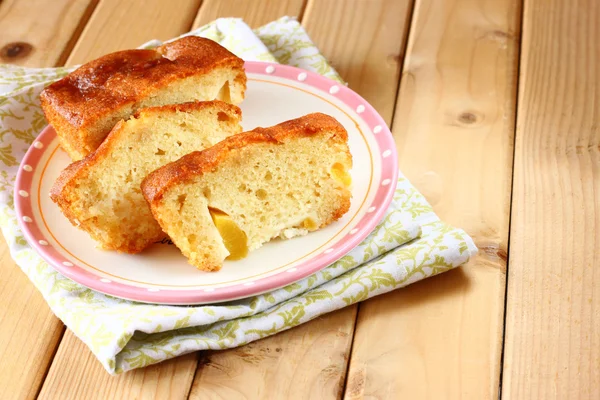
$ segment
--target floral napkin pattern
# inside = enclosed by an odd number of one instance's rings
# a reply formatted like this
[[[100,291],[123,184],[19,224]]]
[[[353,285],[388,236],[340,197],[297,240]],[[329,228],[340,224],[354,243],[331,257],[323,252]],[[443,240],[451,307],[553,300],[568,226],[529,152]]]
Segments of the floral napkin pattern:
[[[29,146],[46,123],[37,98],[44,86],[68,73],[70,68],[25,68],[0,64],[0,226],[14,259],[42,294],[54,313],[82,340],[86,343],[109,373],[115,374],[152,364],[193,351],[236,347],[290,328],[324,314],[454,268],[468,261],[477,251],[470,237],[463,231],[442,223],[420,193],[400,174],[393,202],[380,224],[362,243],[341,259],[319,272],[300,281],[266,294],[224,304],[197,306],[168,306],[137,303],[97,293],[64,277],[47,264],[26,242],[16,220],[13,195],[14,183],[19,164]],[[285,17],[252,31],[241,19],[220,19],[186,34],[207,37],[218,42],[244,59],[277,62],[311,70],[341,82],[341,78],[313,44],[300,24],[292,18]],[[141,47],[159,46],[159,41],[151,41]]]

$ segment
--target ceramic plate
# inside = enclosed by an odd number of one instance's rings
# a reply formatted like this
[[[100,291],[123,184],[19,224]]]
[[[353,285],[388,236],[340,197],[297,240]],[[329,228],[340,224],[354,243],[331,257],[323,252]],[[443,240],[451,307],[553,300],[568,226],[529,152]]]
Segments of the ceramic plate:
[[[259,126],[266,127],[313,112],[322,112],[335,117],[347,129],[354,166],[351,172],[353,182],[351,209],[342,219],[321,230],[290,240],[273,240],[240,261],[226,261],[221,271],[210,273],[199,271],[189,264],[176,247],[164,240],[153,245],[141,254],[130,255],[97,249],[93,240],[84,232],[72,226],[49,197],[49,191],[59,174],[71,161],[61,149],[54,130],[48,126],[29,149],[21,165],[15,187],[15,204],[21,227],[28,241],[50,265],[67,277],[94,290],[117,297],[143,302],[169,304],[192,304],[213,303],[248,297],[288,285],[321,269],[343,256],[364,239],[380,221],[392,199],[397,177],[397,159],[394,141],[384,121],[366,101],[345,86],[316,74],[292,67],[258,62],[247,62],[248,85],[245,99],[242,105],[244,130],[249,130]]]

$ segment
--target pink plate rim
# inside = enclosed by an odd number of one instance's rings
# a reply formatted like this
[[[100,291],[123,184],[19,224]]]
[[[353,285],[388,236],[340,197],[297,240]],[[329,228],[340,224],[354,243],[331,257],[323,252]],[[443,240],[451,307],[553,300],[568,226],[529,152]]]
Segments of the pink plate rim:
[[[398,174],[398,163],[395,144],[391,133],[384,120],[370,104],[359,95],[344,85],[315,73],[295,67],[265,62],[245,61],[245,68],[247,73],[269,76],[274,76],[306,85],[333,96],[354,110],[353,117],[362,119],[371,130],[365,134],[372,134],[381,151],[377,153],[381,157],[382,174],[379,186],[371,206],[374,210],[365,214],[350,232],[331,247],[297,266],[254,281],[204,289],[155,289],[135,286],[102,278],[72,263],[63,256],[45,240],[39,227],[33,217],[33,205],[29,195],[33,184],[33,171],[39,162],[44,148],[51,144],[55,137],[55,131],[49,126],[44,129],[28,150],[20,165],[15,184],[15,206],[19,224],[28,243],[58,272],[78,283],[104,294],[139,302],[178,305],[205,304],[236,300],[260,294],[286,286],[317,272],[341,258],[368,236],[381,220],[393,198]]]

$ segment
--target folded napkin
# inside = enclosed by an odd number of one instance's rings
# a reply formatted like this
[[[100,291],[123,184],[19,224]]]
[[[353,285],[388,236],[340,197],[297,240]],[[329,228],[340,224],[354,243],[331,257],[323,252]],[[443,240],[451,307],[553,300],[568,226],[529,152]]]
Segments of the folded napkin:
[[[358,246],[340,260],[306,279],[269,293],[228,303],[202,306],[168,306],[144,304],[123,300],[95,292],[64,277],[52,268],[27,244],[18,226],[14,208],[13,189],[18,166],[28,147],[46,124],[37,98],[44,86],[70,72],[68,68],[35,69],[0,65],[0,224],[13,258],[43,295],[54,313],[88,346],[108,371],[113,374],[149,365],[196,350],[236,347],[290,328],[324,314],[454,268],[466,262],[477,250],[468,234],[440,221],[422,195],[400,174],[393,202],[379,226]],[[313,44],[300,24],[292,18],[285,17],[253,31],[240,19],[221,19],[187,34],[207,37],[218,42],[245,60],[257,60],[284,63],[313,71],[342,82],[339,76]],[[152,41],[142,47],[159,46],[159,41]]]

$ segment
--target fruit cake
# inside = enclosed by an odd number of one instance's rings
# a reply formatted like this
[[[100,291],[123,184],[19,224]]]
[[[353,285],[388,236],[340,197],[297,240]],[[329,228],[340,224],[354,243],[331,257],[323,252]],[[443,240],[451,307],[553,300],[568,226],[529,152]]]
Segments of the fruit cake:
[[[225,259],[238,259],[276,237],[289,238],[322,228],[343,216],[349,209],[351,196],[349,171],[352,166],[352,159],[348,146],[347,132],[337,120],[325,114],[315,113],[268,128],[259,128],[232,136],[206,150],[189,154],[152,172],[142,183],[142,191],[154,216],[164,231],[194,266],[203,271],[215,271],[221,268]]]
[[[90,234],[103,248],[128,253],[137,253],[164,235],[154,219],[140,189],[141,182],[152,171],[193,151],[207,148],[233,134],[241,132],[239,107],[217,100],[207,102],[197,102],[141,109],[129,119],[118,123],[97,150],[83,159],[72,164],[63,171],[51,190],[51,198],[73,224]]]

